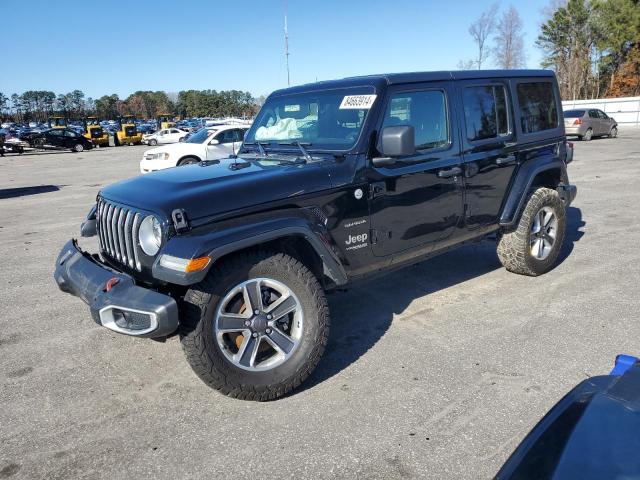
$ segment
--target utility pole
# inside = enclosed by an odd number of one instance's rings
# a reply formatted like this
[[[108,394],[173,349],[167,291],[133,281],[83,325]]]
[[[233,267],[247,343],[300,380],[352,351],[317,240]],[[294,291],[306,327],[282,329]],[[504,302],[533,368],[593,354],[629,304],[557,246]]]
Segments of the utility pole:
[[[287,75],[287,85],[290,86],[290,82],[289,61],[289,57],[288,36],[287,19],[287,15],[286,2],[285,4],[284,27],[285,52],[286,63]]]

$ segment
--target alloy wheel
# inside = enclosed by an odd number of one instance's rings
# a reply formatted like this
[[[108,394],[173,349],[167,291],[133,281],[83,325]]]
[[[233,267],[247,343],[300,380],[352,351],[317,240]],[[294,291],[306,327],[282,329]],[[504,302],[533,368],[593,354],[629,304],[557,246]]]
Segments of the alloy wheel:
[[[302,340],[303,328],[303,312],[300,302],[293,292],[284,283],[268,278],[255,278],[238,284],[227,293],[220,303],[216,311],[214,321],[214,333],[218,346],[228,360],[236,367],[251,371],[262,371],[272,369],[286,362],[296,350]]]
[[[557,217],[552,208],[546,206],[541,208],[535,216],[531,229],[530,236],[530,252],[532,256],[538,260],[545,260],[554,248],[557,233],[558,223]]]

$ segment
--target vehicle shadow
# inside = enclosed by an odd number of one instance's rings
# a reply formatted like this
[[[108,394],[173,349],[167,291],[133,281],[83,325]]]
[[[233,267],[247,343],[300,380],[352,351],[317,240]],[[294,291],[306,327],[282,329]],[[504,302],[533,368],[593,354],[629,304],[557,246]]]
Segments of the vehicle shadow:
[[[574,244],[579,241],[583,237],[585,233],[582,229],[585,227],[586,223],[583,219],[581,209],[575,207],[569,206],[566,213],[567,217],[567,228],[565,234],[565,240],[557,261],[556,266],[560,265],[563,262],[569,257],[574,248]]]
[[[375,345],[389,328],[395,316],[404,312],[414,300],[483,275],[502,267],[497,257],[495,242],[489,240],[465,246],[417,264],[374,279],[358,283],[345,292],[337,292],[328,296],[332,322],[330,338],[324,356],[311,376],[293,395],[310,388],[334,376],[354,363]],[[564,261],[573,249],[573,244],[581,239],[584,234],[580,229],[585,225],[580,209],[572,207],[567,210],[568,220],[565,240],[558,262]]]
[[[0,189],[0,199],[6,199],[39,194],[46,193],[54,192],[60,190],[60,186],[54,185],[41,185],[37,186],[23,187],[16,188]]]

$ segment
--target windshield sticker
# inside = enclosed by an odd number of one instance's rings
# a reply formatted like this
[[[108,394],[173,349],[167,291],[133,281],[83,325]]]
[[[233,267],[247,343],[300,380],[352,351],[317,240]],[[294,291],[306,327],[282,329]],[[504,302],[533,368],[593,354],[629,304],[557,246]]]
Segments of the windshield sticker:
[[[378,95],[348,95],[344,97],[340,105],[339,109],[370,109]]]
[[[285,105],[284,110],[286,112],[299,112],[300,110],[300,105],[299,105],[293,104],[295,105]]]

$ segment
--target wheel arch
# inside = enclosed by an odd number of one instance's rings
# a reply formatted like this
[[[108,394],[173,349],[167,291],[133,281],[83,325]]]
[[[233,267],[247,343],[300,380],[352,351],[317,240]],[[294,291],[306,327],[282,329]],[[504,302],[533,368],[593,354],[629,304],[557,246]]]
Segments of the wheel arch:
[[[534,188],[541,187],[546,187],[556,190],[561,184],[568,184],[568,176],[566,170],[566,164],[557,157],[542,163],[534,161],[523,163],[518,172],[503,207],[500,219],[500,224],[502,228],[507,230],[513,228],[518,222],[526,201],[529,191]]]
[[[189,154],[181,157],[179,159],[176,164],[178,166],[181,164],[183,160],[190,158],[196,159],[199,162],[203,161],[202,160],[200,157],[194,154]]]

